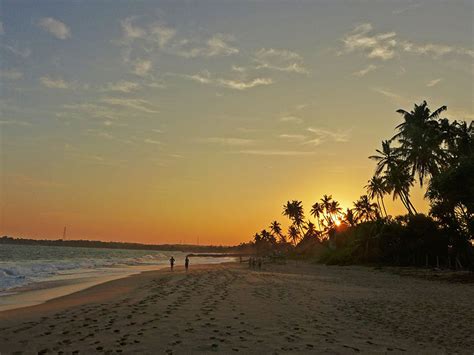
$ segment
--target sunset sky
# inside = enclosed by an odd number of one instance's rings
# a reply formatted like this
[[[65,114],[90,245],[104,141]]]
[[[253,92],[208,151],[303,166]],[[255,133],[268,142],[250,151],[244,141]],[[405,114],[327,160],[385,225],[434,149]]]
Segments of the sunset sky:
[[[391,137],[401,117],[394,111],[399,108],[410,109],[425,98],[432,108],[448,105],[448,117],[472,121],[473,115],[474,38],[473,1],[336,1],[43,1],[1,0],[0,18],[1,150],[0,229],[1,235],[58,238],[67,224],[69,239],[92,239],[158,243],[192,243],[233,244],[245,241],[276,219],[287,225],[281,206],[289,199],[303,200],[306,212],[324,194],[330,194],[346,208],[365,191],[363,187],[374,172],[374,164],[368,158],[384,139]],[[421,190],[413,191],[414,203],[418,210],[428,211]],[[387,196],[389,214],[404,213],[402,204]]]

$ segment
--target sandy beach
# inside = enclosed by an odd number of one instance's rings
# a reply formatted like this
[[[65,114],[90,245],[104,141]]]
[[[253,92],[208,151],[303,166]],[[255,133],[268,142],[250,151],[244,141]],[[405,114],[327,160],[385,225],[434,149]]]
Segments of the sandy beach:
[[[474,350],[474,339],[472,335],[474,287],[470,284],[429,281],[364,267],[339,267],[290,262],[286,265],[266,265],[260,270],[250,270],[246,264],[229,264],[193,266],[187,274],[183,269],[151,271],[109,282],[35,306],[0,312],[0,353],[150,353],[175,353],[180,354],[198,352],[284,353],[288,352],[313,353],[461,353],[472,354]]]

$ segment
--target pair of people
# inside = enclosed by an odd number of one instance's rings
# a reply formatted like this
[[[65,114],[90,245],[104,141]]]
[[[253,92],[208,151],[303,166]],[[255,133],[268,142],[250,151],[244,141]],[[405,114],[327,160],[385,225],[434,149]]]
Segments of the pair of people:
[[[173,256],[172,255],[170,259],[169,259],[171,271],[173,271],[174,267],[175,260]],[[189,258],[190,257],[186,256],[185,261],[185,267],[186,271],[188,271],[189,265]]]

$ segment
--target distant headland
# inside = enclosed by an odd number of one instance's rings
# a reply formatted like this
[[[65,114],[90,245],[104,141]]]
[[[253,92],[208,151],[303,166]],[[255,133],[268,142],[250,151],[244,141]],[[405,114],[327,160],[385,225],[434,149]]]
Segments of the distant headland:
[[[235,246],[194,245],[190,244],[146,244],[123,242],[109,242],[90,240],[67,240],[59,239],[55,240],[22,238],[15,238],[7,236],[0,237],[0,244],[21,245],[59,246],[66,247],[100,248],[111,249],[147,250],[175,251],[188,252],[215,253],[222,253],[237,252],[242,253],[253,248],[250,243],[245,243]]]

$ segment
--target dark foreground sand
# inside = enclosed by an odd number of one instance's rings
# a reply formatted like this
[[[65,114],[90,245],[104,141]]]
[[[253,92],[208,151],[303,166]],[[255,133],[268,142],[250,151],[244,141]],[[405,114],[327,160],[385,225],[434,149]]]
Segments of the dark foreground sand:
[[[262,271],[251,270],[244,264],[231,264],[193,267],[187,275],[181,268],[171,273],[167,270],[149,272],[110,282],[36,306],[17,310],[0,312],[0,353],[98,353],[174,353],[181,354],[203,352],[272,354],[289,352],[314,353],[454,353],[474,354],[474,286],[416,279],[362,267],[331,267],[294,263],[283,266],[265,265]]]

